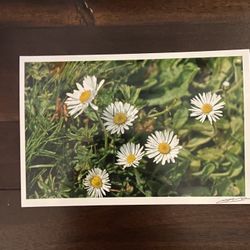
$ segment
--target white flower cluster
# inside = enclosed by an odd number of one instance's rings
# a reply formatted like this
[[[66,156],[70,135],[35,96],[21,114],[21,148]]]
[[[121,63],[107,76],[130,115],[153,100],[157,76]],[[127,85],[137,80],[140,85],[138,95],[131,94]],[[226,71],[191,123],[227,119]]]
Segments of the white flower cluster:
[[[124,169],[128,167],[137,167],[145,154],[157,164],[160,163],[164,165],[167,163],[174,163],[182,147],[179,144],[179,140],[172,130],[166,129],[162,131],[156,131],[148,136],[144,151],[144,147],[139,144],[135,144],[131,142],[122,145],[117,153],[117,163],[115,164],[122,166]],[[105,129],[112,134],[123,134],[131,127],[138,116],[138,109],[134,106],[128,103],[124,103],[120,101],[117,101],[106,107],[101,116],[104,122]],[[71,116],[77,117],[90,105],[94,110],[98,110],[98,108],[93,102],[93,101],[104,82],[104,79],[98,84],[95,76],[86,76],[83,81],[83,85],[77,84],[77,89],[72,93],[67,93],[68,98],[66,101]],[[207,118],[211,124],[217,120],[223,115],[221,110],[224,106],[224,102],[220,102],[222,96],[209,92],[200,94],[191,99],[192,108],[190,108],[191,116],[202,122],[203,123]],[[107,194],[105,193],[110,191],[111,186],[109,178],[109,175],[106,170],[102,170],[98,168],[92,168],[83,182],[86,188],[89,196],[94,197],[102,197]]]

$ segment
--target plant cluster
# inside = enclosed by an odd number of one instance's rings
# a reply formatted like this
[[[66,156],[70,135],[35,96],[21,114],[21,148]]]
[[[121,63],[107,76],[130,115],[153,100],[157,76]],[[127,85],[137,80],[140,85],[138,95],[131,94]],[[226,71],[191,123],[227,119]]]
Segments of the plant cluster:
[[[218,58],[110,61],[93,61],[50,63],[25,63],[25,97],[27,198],[94,197],[185,196],[233,196],[244,195],[244,181],[243,82],[241,58],[235,57]]]

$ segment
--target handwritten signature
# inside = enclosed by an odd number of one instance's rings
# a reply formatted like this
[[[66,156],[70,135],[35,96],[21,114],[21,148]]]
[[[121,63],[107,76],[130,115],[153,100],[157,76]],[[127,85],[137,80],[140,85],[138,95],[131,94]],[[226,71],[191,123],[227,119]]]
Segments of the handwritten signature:
[[[220,204],[231,203],[235,203],[244,201],[249,200],[250,202],[250,198],[244,197],[238,197],[236,198],[230,198],[221,200],[216,202],[216,204]]]

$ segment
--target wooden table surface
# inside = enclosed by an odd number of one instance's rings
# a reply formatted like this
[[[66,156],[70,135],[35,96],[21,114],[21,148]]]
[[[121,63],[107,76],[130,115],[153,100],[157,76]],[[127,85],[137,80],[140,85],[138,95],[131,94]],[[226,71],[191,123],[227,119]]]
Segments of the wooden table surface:
[[[230,205],[128,206],[42,208],[20,208],[19,114],[18,108],[19,68],[18,59],[19,55],[54,55],[116,53],[187,51],[250,48],[250,1],[223,0],[219,1],[197,0],[191,1],[135,0],[105,0],[81,1],[75,0],[33,1],[1,0],[0,5],[0,171],[0,250],[31,249],[45,250],[50,249],[174,249],[250,249],[250,205]]]

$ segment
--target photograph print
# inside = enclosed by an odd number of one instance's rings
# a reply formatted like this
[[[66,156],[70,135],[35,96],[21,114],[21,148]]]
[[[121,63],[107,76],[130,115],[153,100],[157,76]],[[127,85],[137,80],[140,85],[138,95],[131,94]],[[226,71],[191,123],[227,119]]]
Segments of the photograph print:
[[[32,56],[20,58],[20,109],[22,206],[83,205],[148,204],[185,204],[214,203],[228,197],[246,197],[247,188],[246,149],[246,135],[244,131],[247,117],[244,102],[245,85],[249,73],[245,71],[249,52],[245,50],[231,51],[174,53],[76,56]]]

